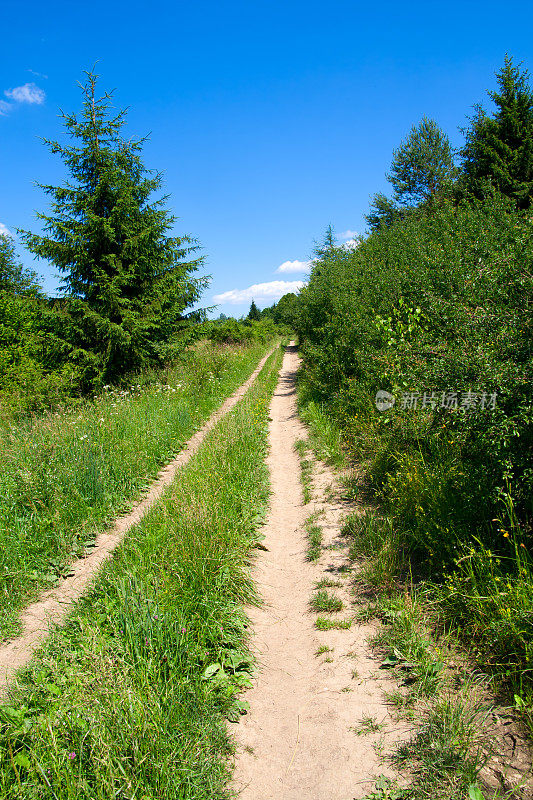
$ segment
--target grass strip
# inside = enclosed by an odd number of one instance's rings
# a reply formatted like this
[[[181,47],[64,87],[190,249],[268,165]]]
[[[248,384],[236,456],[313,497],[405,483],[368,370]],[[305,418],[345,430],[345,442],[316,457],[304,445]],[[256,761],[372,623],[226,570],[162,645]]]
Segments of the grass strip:
[[[109,390],[102,396],[75,409],[0,427],[0,457],[3,467],[0,477],[0,638],[10,637],[18,631],[18,611],[44,589],[54,586],[68,571],[68,564],[93,545],[96,535],[137,497],[164,464],[177,454],[187,440],[221,402],[248,377],[271,344],[227,347],[203,342],[185,352],[179,363],[162,373],[146,373],[125,391]]]
[[[140,800],[226,798],[231,746],[224,720],[236,720],[244,709],[238,695],[249,682],[253,662],[247,647],[247,622],[242,605],[255,599],[249,572],[250,550],[258,540],[257,530],[266,512],[269,491],[266,465],[268,408],[281,360],[280,350],[271,356],[248,394],[214,429],[162,499],[129,534],[103,570],[94,588],[76,607],[66,627],[56,632],[15,688],[9,706],[0,707],[0,798],[39,798],[107,800],[114,797]]]

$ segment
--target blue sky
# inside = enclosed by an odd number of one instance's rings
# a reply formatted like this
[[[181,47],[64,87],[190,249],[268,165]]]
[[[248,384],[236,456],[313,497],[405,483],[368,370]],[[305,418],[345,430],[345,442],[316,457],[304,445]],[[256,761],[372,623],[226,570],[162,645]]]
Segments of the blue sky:
[[[206,306],[219,301],[219,311],[239,316],[247,311],[252,294],[262,308],[303,279],[314,242],[331,222],[341,239],[362,231],[371,195],[388,187],[384,178],[393,150],[424,114],[434,118],[458,146],[463,140],[458,130],[476,102],[486,101],[485,89],[494,88],[494,75],[507,51],[533,70],[533,5],[529,2],[364,2],[195,2],[45,2],[3,0],[1,14],[3,33],[0,60],[0,225],[13,232],[17,227],[40,230],[33,213],[47,202],[34,182],[55,183],[64,177],[61,163],[47,151],[38,137],[61,138],[58,110],[73,111],[81,107],[78,82],[97,59],[102,89],[116,88],[116,106],[129,106],[128,133],[137,137],[151,133],[143,154],[147,166],[164,172],[170,210],[179,218],[175,232],[194,234],[201,242],[212,282],[203,299]],[[41,273],[46,290],[53,294],[58,284],[55,269],[20,249],[21,260]]]

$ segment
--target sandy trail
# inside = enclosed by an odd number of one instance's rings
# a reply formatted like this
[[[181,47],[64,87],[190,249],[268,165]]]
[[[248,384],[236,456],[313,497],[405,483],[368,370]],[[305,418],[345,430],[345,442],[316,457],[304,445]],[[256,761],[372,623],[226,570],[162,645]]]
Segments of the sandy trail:
[[[9,682],[17,671],[30,661],[33,654],[49,633],[51,626],[61,623],[70,611],[72,605],[84,592],[103,563],[121,542],[128,531],[137,524],[172,482],[177,472],[197,451],[209,431],[234,407],[250,388],[272,351],[260,361],[250,377],[215,411],[204,425],[190,438],[185,447],[159,474],[141,501],[136,503],[131,512],[117,518],[112,528],[98,536],[95,547],[90,554],[75,561],[71,566],[71,575],[63,580],[57,587],[44,593],[39,600],[28,606],[21,614],[22,633],[14,639],[0,646],[0,697],[6,693]]]
[[[338,531],[347,505],[328,488],[335,478],[325,465],[319,465],[314,482],[314,502],[303,505],[299,460],[293,445],[308,434],[298,419],[295,398],[295,377],[299,362],[295,347],[287,348],[279,381],[271,406],[269,466],[272,492],[269,516],[263,531],[266,551],[260,553],[254,567],[254,578],[265,605],[249,610],[254,634],[252,645],[261,666],[254,688],[245,695],[251,710],[232,731],[236,735],[237,747],[234,787],[242,800],[353,800],[370,792],[374,775],[392,774],[381,762],[374,748],[385,735],[398,739],[402,732],[394,729],[383,699],[384,678],[366,642],[373,626],[353,624],[349,630],[318,631],[314,626],[317,615],[308,609],[315,582],[327,576],[342,584],[333,591],[344,600],[345,608],[336,618],[347,618],[353,598],[341,565],[346,562],[346,544]],[[324,548],[318,564],[306,562],[307,541],[303,526],[306,519],[313,512],[320,514]],[[373,717],[388,729],[366,735],[356,735],[358,724],[363,717]],[[316,650],[326,643],[332,650],[317,657]]]

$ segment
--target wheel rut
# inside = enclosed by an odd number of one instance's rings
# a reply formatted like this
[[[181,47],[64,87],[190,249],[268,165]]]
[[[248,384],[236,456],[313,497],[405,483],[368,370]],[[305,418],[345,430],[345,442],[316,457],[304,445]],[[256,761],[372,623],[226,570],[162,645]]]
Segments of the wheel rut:
[[[141,500],[135,504],[130,512],[117,518],[111,528],[98,536],[93,550],[85,557],[78,559],[70,565],[70,575],[53,589],[42,594],[39,600],[26,607],[20,618],[22,630],[21,634],[0,646],[0,699],[4,696],[15,673],[29,662],[36,650],[48,635],[52,626],[60,624],[66,618],[74,602],[78,600],[87,589],[103,563],[121,542],[128,531],[139,522],[172,482],[180,468],[184,466],[197,451],[207,434],[242,398],[251,386],[273,350],[260,360],[252,375],[210,416],[206,422],[189,440],[182,451],[159,474]]]

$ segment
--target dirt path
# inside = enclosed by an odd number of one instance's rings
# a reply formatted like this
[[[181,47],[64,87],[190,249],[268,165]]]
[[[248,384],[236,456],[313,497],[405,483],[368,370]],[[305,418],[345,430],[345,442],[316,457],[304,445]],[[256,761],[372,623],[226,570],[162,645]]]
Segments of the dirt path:
[[[346,608],[332,619],[347,618],[352,600],[342,567],[346,560],[346,547],[339,530],[346,507],[339,494],[329,488],[335,476],[322,464],[314,482],[314,501],[304,506],[295,442],[308,434],[296,415],[295,376],[299,361],[295,348],[288,348],[271,408],[269,467],[272,491],[270,514],[264,530],[266,551],[260,553],[253,574],[265,605],[249,610],[254,632],[253,645],[261,666],[255,686],[245,695],[251,709],[234,730],[237,741],[235,787],[243,800],[353,800],[370,792],[374,775],[390,774],[377,755],[383,736],[399,737],[383,699],[384,678],[366,643],[373,626],[352,624],[351,629],[320,631],[314,626],[317,615],[308,608],[316,581],[326,577],[341,585],[332,590],[343,600]],[[324,549],[316,565],[306,560],[307,541],[303,523],[314,511],[322,528]],[[369,716],[388,729],[358,736],[358,722]],[[329,646],[330,650],[316,656],[319,647]]]
[[[214,412],[202,428],[193,435],[179,455],[162,470],[141,501],[135,504],[131,512],[118,518],[112,528],[98,536],[95,547],[86,557],[76,560],[71,566],[71,575],[65,579],[55,588],[44,593],[38,601],[28,606],[21,615],[22,633],[16,638],[0,646],[0,697],[5,694],[8,684],[14,673],[31,660],[32,655],[47,636],[51,626],[61,623],[70,611],[71,606],[85,591],[102,564],[120,543],[130,528],[137,524],[172,482],[177,472],[196,452],[207,434],[238,402],[250,388],[270,354],[269,352],[260,362],[248,380]]]

